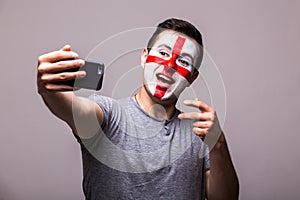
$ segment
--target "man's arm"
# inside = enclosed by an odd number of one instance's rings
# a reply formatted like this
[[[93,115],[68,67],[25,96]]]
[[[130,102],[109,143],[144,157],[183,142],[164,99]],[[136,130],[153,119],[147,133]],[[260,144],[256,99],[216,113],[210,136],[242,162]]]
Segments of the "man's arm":
[[[51,112],[59,118],[66,122],[72,129],[74,133],[75,133],[81,137],[88,138],[94,135],[102,123],[104,116],[102,109],[94,102],[86,98],[76,96],[73,92],[74,88],[71,86],[56,83],[59,82],[70,80],[77,78],[82,78],[85,76],[85,72],[81,71],[73,72],[62,72],[68,69],[77,68],[83,65],[84,61],[79,59],[77,60],[71,60],[78,57],[76,53],[72,51],[69,45],[65,45],[62,49],[45,54],[40,56],[38,60],[37,81],[38,92],[42,97],[45,103]]]
[[[197,100],[187,100],[183,102],[189,106],[195,107],[201,110],[201,112],[195,112],[183,113],[179,115],[179,119],[192,119],[196,122],[193,123],[194,128],[193,129],[194,133],[199,136],[208,146],[210,153],[209,152],[210,160],[210,169],[206,173],[206,193],[209,200],[231,200],[238,199],[239,193],[239,185],[238,178],[233,165],[230,155],[225,137],[218,120],[214,110],[209,106],[203,102],[196,99]]]
[[[210,169],[206,173],[206,190],[207,196],[209,200],[213,200],[217,199],[224,200],[233,200],[238,199],[239,193],[239,185],[238,178],[233,165],[228,148],[223,132],[222,132],[217,142],[212,149],[209,154],[210,158]]]

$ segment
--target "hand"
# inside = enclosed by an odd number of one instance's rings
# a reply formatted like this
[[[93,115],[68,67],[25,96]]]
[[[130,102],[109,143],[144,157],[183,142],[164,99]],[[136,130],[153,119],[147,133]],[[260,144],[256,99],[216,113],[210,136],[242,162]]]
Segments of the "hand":
[[[68,72],[62,72],[68,69],[78,68],[84,65],[84,60],[80,59],[72,60],[73,59],[78,58],[78,54],[72,51],[70,45],[65,45],[61,50],[55,51],[39,56],[38,60],[37,81],[38,92],[41,94],[45,93],[63,91],[73,91],[74,88],[71,86],[60,84],[57,82],[72,80],[76,78],[82,78],[86,76],[86,74],[84,71]]]
[[[194,126],[193,131],[196,135],[200,136],[200,137],[203,141],[209,132],[215,132],[210,136],[219,136],[221,132],[221,128],[218,121],[215,111],[215,110],[203,102],[197,99],[195,100],[185,100],[184,103],[185,105],[194,107],[199,109],[202,112],[193,112],[183,113],[179,114],[178,118],[181,119],[190,119],[194,120],[193,125]]]

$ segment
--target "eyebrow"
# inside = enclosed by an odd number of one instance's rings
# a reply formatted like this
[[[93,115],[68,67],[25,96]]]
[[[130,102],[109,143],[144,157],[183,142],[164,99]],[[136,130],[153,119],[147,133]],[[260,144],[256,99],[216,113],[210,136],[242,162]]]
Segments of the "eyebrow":
[[[170,50],[171,50],[173,49],[169,46],[165,44],[160,44],[162,45],[157,46],[157,48],[164,47]]]
[[[194,62],[194,60],[192,56],[190,54],[186,53],[182,53],[181,56],[185,57],[189,57],[191,60],[191,62]]]

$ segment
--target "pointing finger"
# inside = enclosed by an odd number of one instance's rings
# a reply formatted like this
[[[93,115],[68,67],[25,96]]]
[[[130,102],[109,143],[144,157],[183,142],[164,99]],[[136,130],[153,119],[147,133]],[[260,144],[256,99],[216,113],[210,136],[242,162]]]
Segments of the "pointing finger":
[[[201,111],[206,112],[213,112],[213,109],[205,103],[202,101],[195,99],[197,100],[184,100],[184,102],[183,103],[188,106],[193,106],[191,107],[199,108]]]
[[[212,121],[214,118],[213,113],[208,112],[204,113],[194,112],[190,112],[186,113],[182,113],[178,115],[178,118],[181,119],[191,119],[195,120],[208,121]]]

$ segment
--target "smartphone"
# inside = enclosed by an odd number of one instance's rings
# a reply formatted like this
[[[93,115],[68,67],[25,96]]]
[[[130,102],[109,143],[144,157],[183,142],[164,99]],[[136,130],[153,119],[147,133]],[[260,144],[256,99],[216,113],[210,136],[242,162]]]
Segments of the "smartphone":
[[[102,86],[103,79],[104,73],[104,64],[100,62],[89,61],[85,60],[85,64],[82,67],[73,69],[65,70],[65,72],[74,72],[80,70],[84,71],[86,72],[86,76],[83,78],[78,78],[74,80],[65,81],[61,81],[57,84],[71,85],[70,86],[78,88],[82,88],[94,90],[100,90]]]

